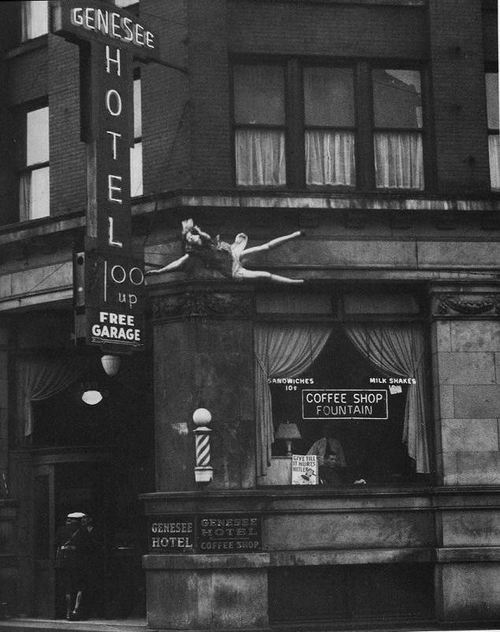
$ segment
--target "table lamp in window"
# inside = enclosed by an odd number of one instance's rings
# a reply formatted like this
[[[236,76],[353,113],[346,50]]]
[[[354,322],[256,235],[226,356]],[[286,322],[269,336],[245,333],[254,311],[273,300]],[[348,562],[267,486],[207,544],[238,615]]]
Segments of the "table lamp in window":
[[[294,440],[301,439],[301,435],[296,423],[291,422],[288,421],[280,423],[280,424],[276,432],[275,438],[278,440],[282,440],[285,441],[287,453],[286,451],[286,456],[291,456],[292,452],[292,441]]]

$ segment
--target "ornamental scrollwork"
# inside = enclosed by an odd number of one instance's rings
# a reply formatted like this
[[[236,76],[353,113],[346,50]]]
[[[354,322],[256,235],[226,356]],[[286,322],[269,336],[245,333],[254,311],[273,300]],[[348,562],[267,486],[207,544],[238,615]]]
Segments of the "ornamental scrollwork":
[[[436,312],[439,315],[451,315],[455,314],[468,315],[492,315],[490,314],[500,315],[500,297],[496,295],[478,296],[479,297],[463,296],[442,296],[438,297]]]

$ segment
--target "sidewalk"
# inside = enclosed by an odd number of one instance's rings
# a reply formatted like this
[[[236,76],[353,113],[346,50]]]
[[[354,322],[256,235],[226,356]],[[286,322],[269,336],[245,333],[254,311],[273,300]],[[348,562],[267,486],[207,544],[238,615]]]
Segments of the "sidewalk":
[[[64,619],[17,618],[0,620],[0,632],[35,632],[38,630],[42,631],[67,632],[144,632],[148,630],[145,618],[137,619],[107,620],[101,619],[91,619],[83,621],[68,621]]]
[[[35,632],[39,631],[68,632],[154,632],[147,624],[145,619],[125,619],[119,620],[91,619],[84,621],[67,621],[63,619],[13,618],[0,621],[0,632]],[[382,625],[367,627],[344,627],[340,628],[323,623],[303,623],[299,624],[284,624],[274,625],[262,630],[253,630],[253,632],[500,632],[500,625],[493,623],[489,628],[487,624],[469,628],[463,626],[449,627],[440,627],[436,625],[419,626],[414,624],[394,626],[390,624],[386,627]],[[181,632],[197,632],[193,630],[184,630]]]

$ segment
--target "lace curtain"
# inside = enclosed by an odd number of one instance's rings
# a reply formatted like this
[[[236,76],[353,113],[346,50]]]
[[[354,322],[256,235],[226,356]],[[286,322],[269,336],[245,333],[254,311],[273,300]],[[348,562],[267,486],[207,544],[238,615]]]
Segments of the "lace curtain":
[[[255,348],[256,402],[258,461],[257,465],[258,475],[264,475],[270,462],[271,456],[271,448],[274,438],[274,432],[271,393],[268,381],[270,378],[287,377],[296,377],[309,368],[323,348],[331,332],[331,328],[326,325],[316,324],[259,325],[255,331]]]
[[[272,130],[237,130],[235,137],[235,151],[237,174],[237,183],[241,185],[282,185],[286,183],[285,164],[285,132]]]
[[[16,366],[17,388],[17,405],[18,415],[24,426],[24,437],[33,435],[34,425],[32,402],[46,399],[63,391],[82,376],[85,369],[80,359],[65,356],[59,357],[42,357],[38,356],[21,357],[17,359]]]
[[[384,188],[423,189],[424,185],[422,137],[420,133],[388,132],[380,132],[375,134],[374,142],[376,187]]]
[[[425,355],[424,338],[421,326],[413,323],[403,324],[381,323],[350,323],[345,326],[347,334],[359,351],[377,368],[387,375],[398,377],[414,377],[417,383],[408,386],[407,397],[404,416],[403,441],[407,446],[408,454],[415,461],[417,473],[429,473],[430,466],[426,425],[426,399],[424,359]]]
[[[307,131],[305,137],[306,173],[306,181],[308,185],[338,185],[355,186],[355,166],[354,133],[346,131],[333,132],[317,131]]]
[[[496,190],[500,189],[500,135],[496,134],[490,134],[488,138],[489,144],[489,160],[490,168],[491,188]]]

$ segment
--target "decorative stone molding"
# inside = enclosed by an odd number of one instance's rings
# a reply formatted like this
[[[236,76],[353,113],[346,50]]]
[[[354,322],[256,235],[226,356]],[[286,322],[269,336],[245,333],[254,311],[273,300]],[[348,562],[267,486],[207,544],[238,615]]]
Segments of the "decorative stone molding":
[[[483,317],[488,318],[500,316],[500,294],[470,294],[443,294],[434,296],[432,312],[433,317],[447,317],[451,318],[462,317]]]
[[[253,294],[212,291],[195,291],[191,290],[181,294],[174,294],[152,297],[152,320],[179,320],[198,317],[213,318],[251,318],[255,311]]]

